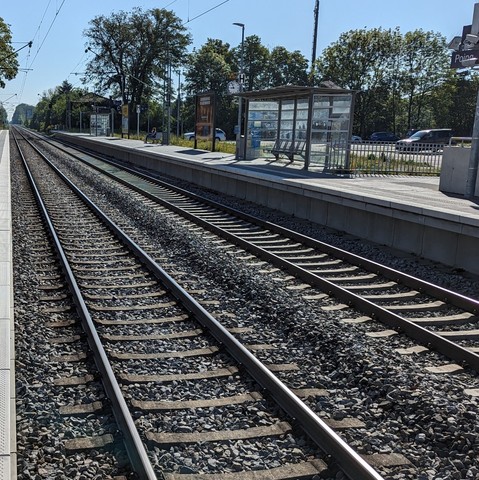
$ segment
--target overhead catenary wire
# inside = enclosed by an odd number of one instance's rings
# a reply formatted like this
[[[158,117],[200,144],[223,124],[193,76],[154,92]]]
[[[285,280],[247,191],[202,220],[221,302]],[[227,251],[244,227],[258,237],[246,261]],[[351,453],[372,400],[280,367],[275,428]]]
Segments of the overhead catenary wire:
[[[41,42],[31,63],[30,66],[32,65],[37,57],[51,30],[57,18],[59,13],[63,6],[66,0],[63,0],[62,2],[56,11],[54,16],[42,41]],[[42,20],[43,22],[43,17]]]
[[[39,45],[33,58],[29,63],[30,54],[33,41],[31,41],[27,44],[29,47],[28,54],[25,63],[25,73],[20,90],[18,101],[21,102],[21,100],[29,71],[31,71],[31,68],[41,49],[57,18],[59,13],[63,6],[66,0],[63,0],[62,2],[56,11],[54,16],[47,31]],[[51,2],[51,0],[49,0],[36,31],[34,37],[35,38],[38,34],[47,12]]]
[[[225,0],[207,10],[200,14],[190,19],[190,18],[185,22],[184,23],[186,24],[192,22],[192,21],[197,19],[223,5],[224,4],[229,2],[231,0]]]
[[[30,51],[27,59],[27,63],[25,66],[25,75],[23,80],[19,99],[21,98],[26,82],[28,73],[35,62],[45,43],[64,5],[66,0],[62,0],[55,12],[53,19],[52,19],[44,36],[42,38],[39,34],[41,28],[45,20],[51,5],[51,0],[49,0],[45,8],[42,16],[35,33],[35,43],[38,47],[35,52],[33,57],[30,61]],[[183,24],[185,25],[193,21],[202,17],[212,11],[231,1],[229,0],[223,0],[210,8],[191,18],[189,18],[189,11],[188,14],[188,19]],[[166,8],[178,1],[179,0],[173,0],[166,4]],[[82,58],[77,64],[78,66],[85,60]],[[189,8],[189,1],[188,3],[188,10]],[[72,70],[76,70],[76,66],[75,68]]]

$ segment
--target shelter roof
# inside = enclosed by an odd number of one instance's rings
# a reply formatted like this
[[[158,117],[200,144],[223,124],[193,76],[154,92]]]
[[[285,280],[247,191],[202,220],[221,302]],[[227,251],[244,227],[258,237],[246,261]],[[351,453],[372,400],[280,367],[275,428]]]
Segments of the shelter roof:
[[[77,103],[98,103],[96,104],[106,103],[110,102],[110,99],[108,98],[95,93],[87,93],[75,101]]]
[[[333,95],[341,95],[354,93],[354,91],[340,88],[332,82],[322,82],[320,86],[316,87],[290,85],[282,86],[263,90],[242,92],[241,94],[237,94],[244,98],[253,99],[272,99],[293,98],[308,97],[312,94]]]

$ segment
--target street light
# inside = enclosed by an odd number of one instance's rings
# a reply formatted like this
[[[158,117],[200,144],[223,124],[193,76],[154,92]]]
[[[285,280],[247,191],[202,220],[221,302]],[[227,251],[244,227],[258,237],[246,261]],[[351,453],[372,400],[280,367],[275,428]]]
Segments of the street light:
[[[243,92],[244,74],[243,64],[244,58],[244,37],[245,25],[242,23],[233,23],[233,25],[239,26],[242,30],[241,53],[240,61],[239,84],[239,90],[240,94],[238,98],[238,116],[236,142],[236,152],[235,159],[239,159],[240,157],[241,132],[242,116],[242,98],[241,93]]]

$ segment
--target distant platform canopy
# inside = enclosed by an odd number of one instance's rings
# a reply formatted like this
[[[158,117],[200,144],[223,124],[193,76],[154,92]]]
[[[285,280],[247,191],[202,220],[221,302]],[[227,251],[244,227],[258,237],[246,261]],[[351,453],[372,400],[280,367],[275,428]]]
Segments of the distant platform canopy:
[[[322,166],[324,170],[346,168],[349,161],[349,144],[351,138],[355,91],[340,88],[331,82],[323,82],[320,86],[312,87],[288,85],[259,91],[242,92],[240,96],[246,100],[245,115],[245,139],[242,158],[249,159],[264,157],[287,157],[290,161],[302,159],[306,170],[310,165]]]

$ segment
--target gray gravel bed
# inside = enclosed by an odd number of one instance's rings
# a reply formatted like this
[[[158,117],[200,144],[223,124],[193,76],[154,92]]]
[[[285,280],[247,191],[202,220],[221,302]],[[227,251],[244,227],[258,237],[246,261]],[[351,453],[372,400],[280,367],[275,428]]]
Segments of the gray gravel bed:
[[[222,380],[216,379],[189,381],[176,381],[154,384],[150,383],[138,384],[130,384],[128,388],[124,387],[125,394],[128,398],[132,398],[153,401],[167,400],[168,401],[181,401],[203,399],[214,399],[220,397],[225,397],[243,394],[253,391],[261,391],[261,388],[252,381],[250,377],[241,375],[235,375],[234,382],[232,377],[229,377],[230,381],[226,383]]]
[[[155,449],[157,462],[169,469],[175,470],[177,466],[177,457],[185,458],[184,463],[179,472],[184,474],[193,473],[213,473],[217,470],[235,472],[248,468],[252,470],[260,470],[267,465],[279,467],[285,462],[296,463],[313,459],[314,452],[311,453],[311,458],[301,453],[305,446],[296,444],[295,437],[287,434],[285,440],[270,439],[268,444],[243,440],[232,442],[224,442],[222,446],[216,447],[208,452],[208,445],[202,446],[201,450],[195,445],[167,450]],[[342,474],[340,476],[322,477],[341,479],[345,478]],[[273,459],[277,459],[275,464]]]
[[[100,180],[79,166],[69,165],[71,169],[79,171],[88,183],[84,188],[97,197],[98,202],[117,206],[122,209],[111,213],[125,224],[140,228],[146,242],[165,252],[164,256],[175,260],[176,270],[193,273],[207,289],[210,284],[225,300],[225,311],[231,311],[242,325],[254,324],[260,331],[282,335],[290,356],[282,361],[298,362],[300,370],[286,375],[291,386],[323,386],[330,394],[328,399],[321,398],[311,403],[320,416],[361,418],[365,423],[365,428],[345,431],[341,434],[362,453],[398,452],[406,456],[413,465],[386,470],[387,478],[428,480],[475,478],[479,465],[478,427],[472,412],[477,411],[477,399],[464,394],[464,389],[477,386],[477,376],[469,371],[453,376],[434,375],[424,371],[426,365],[447,363],[446,359],[432,352],[412,357],[404,357],[395,352],[392,347],[410,345],[411,341],[400,335],[381,340],[367,337],[363,333],[386,328],[374,322],[352,326],[340,321],[353,315],[350,310],[325,311],[321,307],[334,305],[336,300],[329,298],[322,302],[306,302],[298,292],[287,290],[287,277],[279,271],[271,275],[261,273],[209,243],[199,234],[184,227],[172,217],[164,218],[121,194],[121,188]],[[316,238],[329,241],[347,249],[450,288],[455,288],[471,296],[478,291],[477,280],[412,257],[398,256],[382,248],[252,205],[208,192],[209,196],[223,201]],[[174,467],[175,452],[157,451],[162,460]],[[235,308],[229,300],[232,295],[239,300]],[[193,446],[186,451],[193,457],[195,450]],[[281,284],[273,279],[284,278]]]
[[[345,250],[418,277],[452,290],[460,292],[465,295],[479,299],[479,277],[475,275],[445,266],[413,255],[360,239],[346,233],[337,231],[270,209],[266,207],[223,194],[215,191],[197,186],[190,182],[186,182],[170,177],[158,176],[158,178],[163,179],[174,185],[209,199],[290,229],[324,242],[332,244]],[[154,177],[156,175],[150,171],[144,172]]]
[[[212,345],[211,339],[209,339],[204,336],[199,336],[195,338],[188,338],[173,340],[169,339],[168,341],[162,342],[162,340],[146,342],[141,342],[141,345],[135,345],[132,350],[123,344],[125,342],[117,343],[110,348],[116,352],[135,353],[148,353],[157,352],[155,353],[169,352],[173,349],[176,351],[182,351],[207,348]]]
[[[97,331],[102,334],[117,335],[127,335],[144,334],[146,326],[140,323],[139,324],[119,325],[112,324],[106,325],[97,325]],[[165,324],[151,324],[151,332],[156,334],[165,333],[171,333],[174,331],[185,331],[199,328],[198,324],[190,320],[184,320],[180,322],[173,322]],[[165,327],[165,325],[171,325],[171,327]]]
[[[122,362],[122,373],[149,374],[153,372],[152,364],[154,364],[154,368],[163,375],[176,375],[194,372],[202,372],[210,370],[225,368],[232,366],[237,366],[228,358],[223,358],[220,356],[207,356],[203,357],[185,358],[175,360],[168,360],[163,362],[159,361],[151,362],[146,362],[130,361],[126,364]]]
[[[65,450],[64,441],[78,435],[109,433],[116,435],[117,427],[112,416],[105,411],[103,415],[80,418],[60,415],[59,407],[99,398],[103,388],[101,382],[92,382],[78,388],[56,386],[54,381],[62,376],[90,374],[97,371],[94,364],[86,362],[66,363],[55,361],[54,356],[72,353],[75,348],[74,344],[55,344],[48,341],[54,337],[79,334],[78,328],[50,328],[45,325],[50,322],[77,319],[73,312],[49,313],[46,309],[53,306],[57,307],[65,302],[41,302],[40,297],[50,296],[51,292],[39,289],[39,285],[57,285],[58,281],[45,279],[46,275],[60,276],[60,270],[52,267],[51,251],[45,237],[41,233],[40,225],[23,193],[23,176],[18,173],[15,161],[12,155],[12,208],[15,340],[15,351],[17,442],[17,467],[19,480],[35,479],[56,480],[68,478],[75,479],[103,479],[129,473],[124,469],[129,460],[115,445],[109,450],[98,451],[93,461],[91,455],[83,452],[72,453]],[[38,253],[44,246],[44,255]]]

